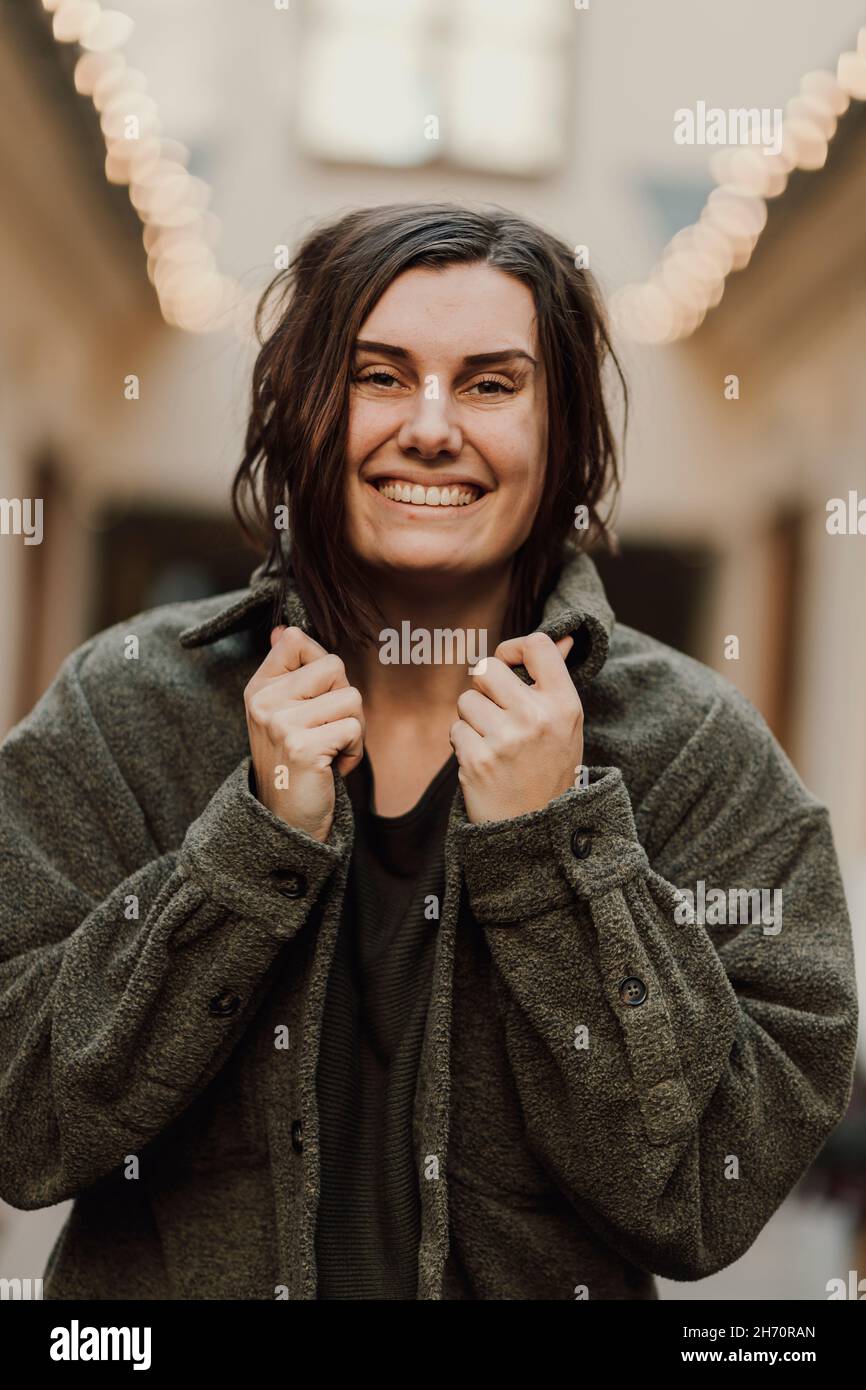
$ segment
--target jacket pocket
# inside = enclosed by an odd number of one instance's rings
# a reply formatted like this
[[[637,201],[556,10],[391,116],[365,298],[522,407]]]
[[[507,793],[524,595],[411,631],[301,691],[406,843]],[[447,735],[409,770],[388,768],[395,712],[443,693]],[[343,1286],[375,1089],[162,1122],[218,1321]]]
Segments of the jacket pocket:
[[[234,1166],[246,1166],[253,1160],[260,1160],[267,1154],[267,1143],[258,1083],[260,1066],[257,1062],[261,1040],[257,1030],[243,1038],[217,1074],[198,1097],[167,1128],[155,1143],[160,1165],[192,1172],[203,1172]]]

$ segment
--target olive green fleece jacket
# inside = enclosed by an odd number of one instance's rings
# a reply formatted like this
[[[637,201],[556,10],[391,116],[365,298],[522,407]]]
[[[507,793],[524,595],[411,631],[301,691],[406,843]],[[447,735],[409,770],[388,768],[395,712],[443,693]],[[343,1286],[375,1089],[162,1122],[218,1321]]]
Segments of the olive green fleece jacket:
[[[754,708],[712,670],[615,621],[590,558],[569,558],[540,623],[549,635],[577,634],[569,664],[584,705],[587,779],[540,810],[498,823],[470,824],[458,789],[446,838],[446,878],[413,1125],[422,1207],[418,1299],[654,1299],[654,1275],[694,1281],[740,1257],[810,1163],[846,1108],[852,1082],[857,1010],[850,927],[826,808],[807,791]],[[95,635],[66,658],[51,686],[0,747],[0,1197],[24,1210],[77,1199],[45,1272],[48,1299],[314,1299],[318,1163],[315,1077],[321,1018],[353,838],[352,805],[338,775],[333,830],[324,844],[282,823],[254,797],[242,691],[268,649],[276,580],[260,566],[246,591],[154,608]],[[703,890],[779,890],[781,928],[680,910]],[[284,619],[308,626],[299,598],[291,596]]]

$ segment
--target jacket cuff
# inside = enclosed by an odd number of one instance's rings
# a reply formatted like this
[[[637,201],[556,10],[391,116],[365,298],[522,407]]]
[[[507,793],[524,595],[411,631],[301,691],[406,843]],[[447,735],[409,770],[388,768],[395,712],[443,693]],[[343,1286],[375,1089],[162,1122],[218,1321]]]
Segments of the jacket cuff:
[[[350,852],[352,836],[343,816],[336,816],[326,843],[290,826],[271,812],[251,791],[252,755],[247,755],[218,789],[199,817],[189,827],[180,850],[179,861],[190,878],[210,897],[236,913],[260,923],[271,935],[283,939],[291,937],[306,919],[326,880]]]
[[[631,802],[619,768],[588,768],[589,783],[585,788],[571,788],[539,810],[507,820],[475,824],[466,822],[458,829],[457,840],[470,906],[478,922],[512,923],[573,901],[574,895],[588,899],[610,891],[636,875],[647,873],[650,866],[645,852],[638,839]]]

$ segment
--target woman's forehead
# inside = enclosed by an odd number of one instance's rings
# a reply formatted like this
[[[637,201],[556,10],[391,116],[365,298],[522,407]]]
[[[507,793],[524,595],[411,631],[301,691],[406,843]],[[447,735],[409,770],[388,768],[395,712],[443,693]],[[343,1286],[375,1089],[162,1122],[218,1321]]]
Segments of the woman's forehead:
[[[385,291],[363,323],[358,335],[362,341],[378,341],[415,353],[419,351],[446,350],[449,357],[506,350],[520,350],[534,356],[536,344],[536,309],[532,292],[525,284],[504,272],[481,262],[436,268],[413,267],[399,275]]]

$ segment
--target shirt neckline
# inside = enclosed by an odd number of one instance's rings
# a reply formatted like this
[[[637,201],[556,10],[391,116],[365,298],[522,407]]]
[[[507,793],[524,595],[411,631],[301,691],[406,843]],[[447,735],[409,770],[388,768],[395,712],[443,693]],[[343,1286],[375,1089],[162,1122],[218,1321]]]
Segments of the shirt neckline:
[[[357,770],[362,771],[364,791],[364,809],[371,823],[382,830],[407,828],[428,812],[431,803],[455,770],[457,764],[456,755],[452,753],[439,769],[413,806],[398,816],[384,816],[375,811],[375,781],[371,762],[365,750]]]

